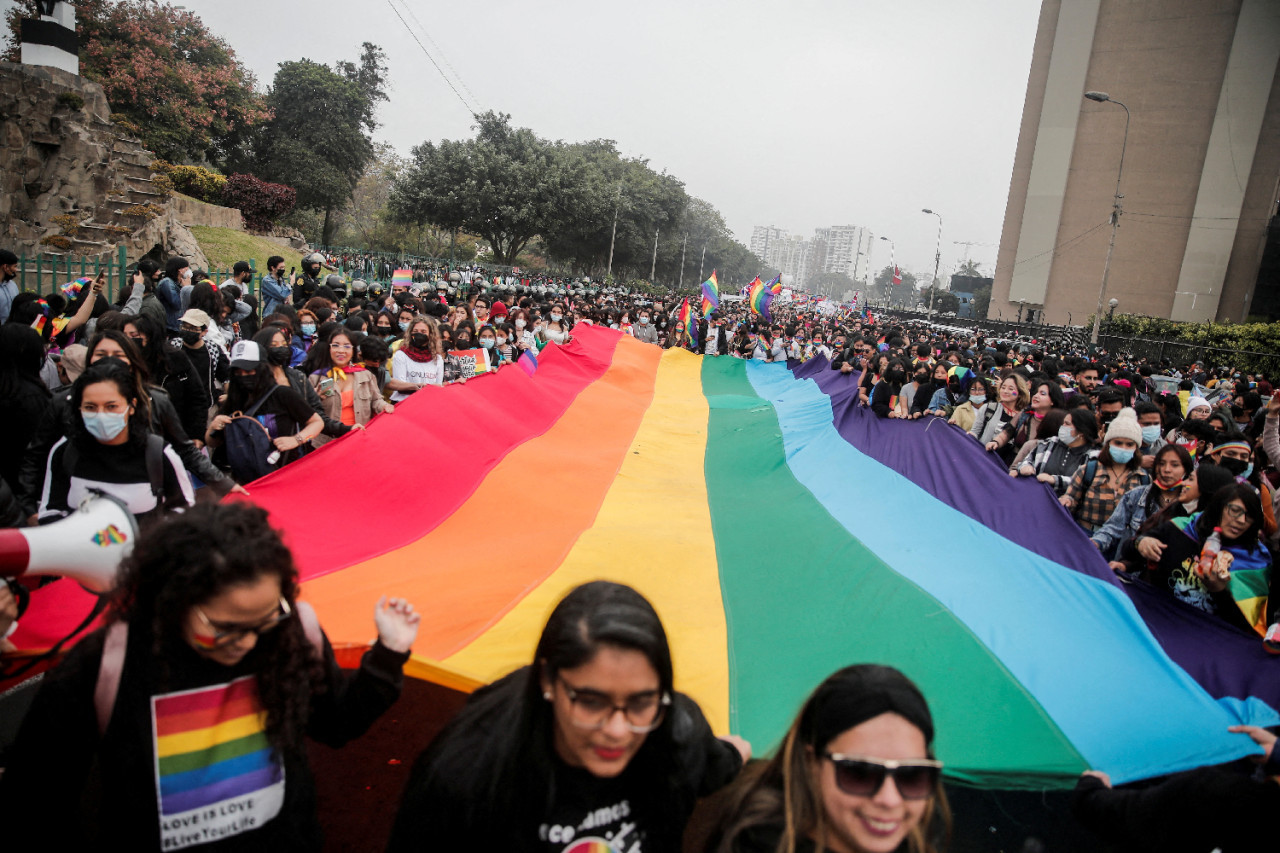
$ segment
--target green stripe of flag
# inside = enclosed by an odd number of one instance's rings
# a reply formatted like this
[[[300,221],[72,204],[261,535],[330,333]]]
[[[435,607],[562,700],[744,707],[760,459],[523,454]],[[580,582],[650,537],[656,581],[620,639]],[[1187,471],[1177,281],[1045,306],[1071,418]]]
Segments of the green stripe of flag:
[[[211,766],[219,762],[243,756],[270,747],[265,732],[260,731],[243,737],[216,745],[207,749],[184,753],[160,759],[159,764],[161,777]]]
[[[706,358],[701,376],[710,409],[705,474],[728,628],[732,727],[762,750],[774,747],[808,694],[827,675],[848,664],[871,662],[896,666],[914,680],[929,698],[937,733],[936,748],[951,778],[973,784],[1006,787],[1069,787],[1087,764],[1040,706],[972,633],[935,599],[891,569],[844,529],[789,471],[776,412],[751,388],[741,359]],[[904,518],[902,536],[922,535]]]

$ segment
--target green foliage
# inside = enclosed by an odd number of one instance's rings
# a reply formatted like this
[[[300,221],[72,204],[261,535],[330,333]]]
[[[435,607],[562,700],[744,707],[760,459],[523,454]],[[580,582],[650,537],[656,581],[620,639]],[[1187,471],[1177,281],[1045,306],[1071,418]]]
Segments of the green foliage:
[[[222,204],[224,189],[227,182],[226,176],[207,168],[199,166],[173,166],[161,160],[152,164],[152,169],[158,178],[167,178],[174,190],[202,201],[213,204]]]
[[[241,64],[227,42],[211,33],[196,14],[166,3],[147,0],[77,0],[76,5],[81,75],[102,85],[112,108],[127,121],[127,130],[141,139],[147,148],[169,160],[206,160],[219,164],[243,147],[255,127],[268,117],[262,96],[256,92],[254,76]],[[33,0],[25,0],[5,12],[10,39],[6,60],[17,61],[19,20],[36,14]]]
[[[1177,360],[1201,359],[1211,366],[1223,365],[1250,371],[1266,369],[1273,373],[1280,358],[1280,323],[1189,323],[1136,315],[1122,314],[1103,319],[1102,332],[1106,335],[1167,342],[1207,348],[1204,353],[1187,355],[1191,350],[1168,348],[1168,356]]]
[[[77,93],[71,92],[64,92],[57,95],[56,102],[59,106],[74,110],[81,110],[84,106],[84,98]]]
[[[511,265],[536,234],[552,234],[572,223],[590,204],[585,164],[567,153],[565,145],[544,141],[527,128],[513,129],[508,115],[489,112],[479,117],[477,138],[462,142],[423,143],[413,149],[412,161],[391,193],[390,210],[394,220],[401,223],[430,224],[477,234],[488,242],[498,264]]]
[[[838,272],[824,272],[815,275],[812,279],[807,282],[807,289],[815,293],[841,298],[846,291],[855,291],[861,289],[861,285],[855,281],[846,274]]]
[[[892,284],[893,272],[893,265],[887,265],[875,277],[871,290],[871,297],[876,300],[884,300],[894,304],[908,305],[913,303],[917,280],[913,274],[904,270],[900,270],[902,283],[898,285]]]
[[[307,59],[281,63],[267,101],[275,114],[258,139],[258,176],[296,189],[298,207],[327,211],[322,242],[331,243],[333,225],[329,213],[347,203],[375,150],[366,133],[372,129],[375,101],[386,98],[382,90],[385,73],[383,53],[366,42],[360,66],[339,66],[349,74],[339,73]]]
[[[958,296],[942,288],[935,287],[922,290],[920,294],[920,302],[928,309],[931,294],[933,299],[933,309],[935,313],[958,312],[960,305]]]

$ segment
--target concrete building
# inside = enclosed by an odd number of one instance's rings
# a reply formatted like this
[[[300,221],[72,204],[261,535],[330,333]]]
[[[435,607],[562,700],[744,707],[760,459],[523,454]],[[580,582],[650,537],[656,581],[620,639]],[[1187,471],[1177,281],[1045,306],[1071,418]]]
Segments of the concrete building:
[[[1035,42],[988,316],[1021,316],[1053,323],[1083,323],[1096,310],[1111,233],[1110,221],[1126,126],[1126,110],[1115,103],[1086,101],[1085,91],[1100,91],[1126,106],[1130,117],[1120,188],[1123,204],[1103,302],[1118,299],[1118,311],[1186,321],[1243,321],[1280,283],[1258,273],[1280,190],[1280,4],[1274,0],[1043,0]]]
[[[766,263],[770,263],[769,256],[773,244],[787,237],[787,230],[771,226],[754,226],[748,246],[749,250]]]
[[[871,237],[864,227],[853,225],[815,229],[814,240],[823,244],[825,248],[821,261],[821,272],[842,273],[853,278],[860,277],[862,270],[857,270],[859,276],[855,276],[855,266],[858,262],[858,253],[866,251],[866,245]]]

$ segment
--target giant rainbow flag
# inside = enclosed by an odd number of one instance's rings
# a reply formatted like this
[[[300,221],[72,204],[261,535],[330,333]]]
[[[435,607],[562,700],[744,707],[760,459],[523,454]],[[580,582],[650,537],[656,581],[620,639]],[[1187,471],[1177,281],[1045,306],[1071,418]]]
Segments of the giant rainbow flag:
[[[678,688],[697,698],[716,730],[743,734],[761,755],[776,745],[807,693],[828,673],[853,662],[881,662],[899,667],[922,687],[936,715],[937,749],[951,779],[996,788],[1067,788],[1085,768],[1102,769],[1121,783],[1257,753],[1252,740],[1226,731],[1232,723],[1280,723],[1280,660],[1266,654],[1260,641],[1143,586],[1123,586],[1044,485],[1008,477],[968,436],[940,421],[882,421],[856,405],[857,376],[832,372],[823,358],[786,366],[660,349],[607,329],[583,326],[569,345],[544,348],[536,374],[510,368],[462,385],[426,389],[368,426],[249,486],[252,499],[269,508],[296,555],[304,590],[335,646],[359,647],[371,640],[373,604],[384,594],[406,596],[424,613],[409,674],[467,690],[529,662],[549,610],[572,586],[600,577],[631,584],[655,603],[670,636]],[[373,525],[333,524],[348,514],[337,483],[387,457],[413,461],[412,487],[388,490]],[[512,494],[525,495],[514,541],[510,520],[492,511]],[[513,553],[493,543],[519,541]]]

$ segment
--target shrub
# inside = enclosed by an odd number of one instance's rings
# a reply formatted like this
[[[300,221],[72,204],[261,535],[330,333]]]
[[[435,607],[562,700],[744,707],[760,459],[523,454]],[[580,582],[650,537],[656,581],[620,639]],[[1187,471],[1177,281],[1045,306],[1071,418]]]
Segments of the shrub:
[[[223,203],[240,210],[249,229],[256,231],[268,231],[277,219],[289,213],[296,203],[296,192],[292,187],[262,181],[252,175],[234,174],[227,178],[223,193]]]
[[[73,241],[65,236],[57,235],[49,235],[40,240],[41,244],[63,251],[70,251],[73,245]]]
[[[62,107],[66,107],[73,110],[81,110],[84,106],[84,100],[82,96],[73,92],[62,92],[56,98],[56,104]]]
[[[171,189],[208,203],[223,204],[223,191],[227,181],[225,176],[213,170],[201,166],[187,165],[174,165],[162,160],[154,160],[150,167],[155,176],[152,180],[162,185],[166,178]]]
[[[126,115],[119,113],[114,113],[110,115],[109,120],[123,131],[136,137],[142,133],[141,128],[130,120]]]

